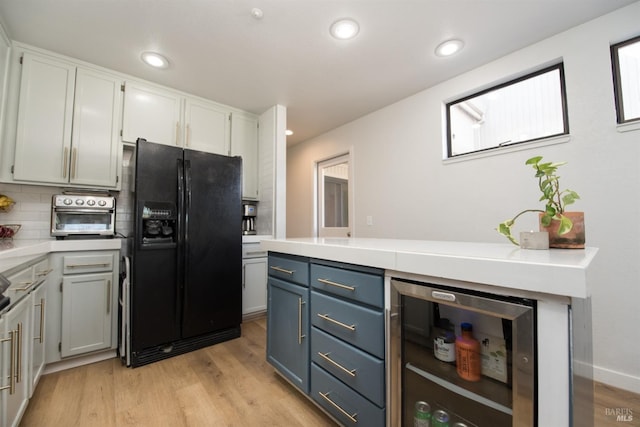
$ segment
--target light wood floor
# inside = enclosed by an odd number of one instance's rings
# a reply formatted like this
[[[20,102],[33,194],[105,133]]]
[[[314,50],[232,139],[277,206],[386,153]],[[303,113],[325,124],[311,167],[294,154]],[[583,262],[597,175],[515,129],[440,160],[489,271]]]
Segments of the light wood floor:
[[[150,426],[156,427],[253,426],[336,426],[333,422],[295,389],[275,373],[265,359],[266,337],[265,317],[243,323],[242,337],[237,339],[135,369],[123,367],[117,358],[43,376],[22,420],[21,427],[95,427]],[[640,426],[640,395],[596,383],[595,392],[594,427],[615,427]],[[632,410],[633,422],[617,422],[615,409]]]

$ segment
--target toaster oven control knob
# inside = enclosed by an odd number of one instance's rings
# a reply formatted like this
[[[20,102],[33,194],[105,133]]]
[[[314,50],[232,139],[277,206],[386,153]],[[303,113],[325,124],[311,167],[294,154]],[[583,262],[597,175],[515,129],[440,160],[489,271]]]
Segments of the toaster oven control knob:
[[[106,205],[106,201],[104,200],[100,200],[98,203],[99,206],[104,207]]]
[[[94,206],[96,202],[94,201],[96,200],[91,199],[87,201],[87,205],[90,206]]]
[[[84,201],[81,199],[77,199],[75,203],[80,206],[84,204]]]
[[[66,205],[70,205],[72,204],[72,200],[68,198],[65,198],[63,201],[64,204]]]

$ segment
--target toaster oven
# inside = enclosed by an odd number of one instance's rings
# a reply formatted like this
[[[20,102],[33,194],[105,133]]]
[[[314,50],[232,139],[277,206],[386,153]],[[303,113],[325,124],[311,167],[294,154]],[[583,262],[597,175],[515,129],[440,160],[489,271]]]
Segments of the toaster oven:
[[[68,237],[114,237],[115,231],[116,200],[114,196],[101,195],[87,195],[63,194],[52,196],[51,221],[51,236],[61,239]]]

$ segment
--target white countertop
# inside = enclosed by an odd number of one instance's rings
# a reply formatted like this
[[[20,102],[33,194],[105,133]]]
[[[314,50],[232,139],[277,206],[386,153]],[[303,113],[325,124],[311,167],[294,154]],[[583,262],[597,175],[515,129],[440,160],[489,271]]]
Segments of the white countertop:
[[[5,271],[43,255],[53,252],[76,251],[105,250],[121,249],[123,239],[72,239],[58,240],[54,239],[36,240],[0,240],[0,273]]]
[[[526,250],[510,244],[476,243],[463,242],[352,238],[298,238],[262,240],[261,247],[265,250],[375,267],[407,273],[492,285],[504,288],[572,297],[585,298],[590,295],[587,270],[597,252],[598,248],[574,249]]]

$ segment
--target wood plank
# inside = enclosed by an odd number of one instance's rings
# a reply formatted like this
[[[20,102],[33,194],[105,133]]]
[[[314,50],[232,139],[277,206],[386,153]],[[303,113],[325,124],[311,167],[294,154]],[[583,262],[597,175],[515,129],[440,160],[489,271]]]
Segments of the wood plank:
[[[161,426],[181,427],[220,426],[239,427],[254,426],[296,426],[315,427],[336,426],[334,422],[285,380],[266,362],[266,319],[262,317],[242,324],[242,337],[135,369],[125,368],[117,358],[43,376],[22,420],[21,427],[48,427],[71,426],[109,427],[118,426],[154,427]],[[601,427],[640,426],[640,395],[595,383],[594,426]],[[616,416],[629,409],[634,420],[622,423]]]

